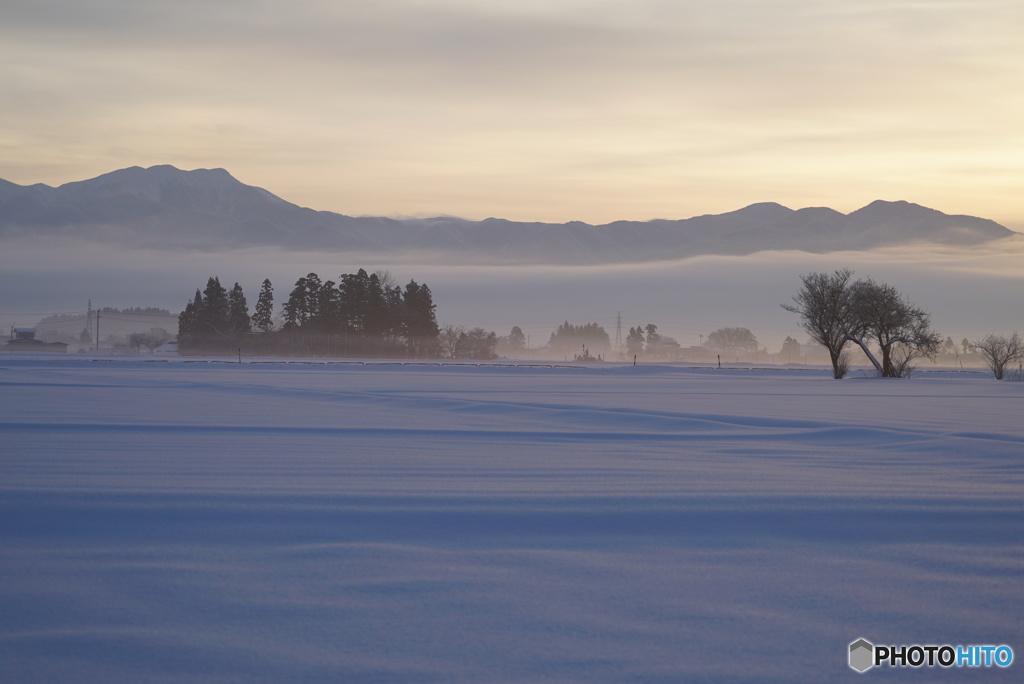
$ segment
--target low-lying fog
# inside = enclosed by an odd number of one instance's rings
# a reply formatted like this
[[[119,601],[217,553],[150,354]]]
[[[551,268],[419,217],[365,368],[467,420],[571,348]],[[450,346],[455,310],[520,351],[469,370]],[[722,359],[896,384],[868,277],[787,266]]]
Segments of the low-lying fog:
[[[0,254],[0,325],[31,325],[50,312],[84,312],[90,298],[94,307],[163,307],[177,313],[213,274],[227,287],[240,281],[253,308],[263,278],[271,278],[278,312],[298,278],[314,271],[325,281],[364,267],[369,272],[386,268],[402,286],[411,279],[431,286],[439,322],[483,327],[504,336],[516,324],[528,335],[533,346],[541,346],[560,322],[599,322],[614,340],[617,313],[621,312],[624,336],[629,327],[652,323],[687,347],[720,326],[748,326],[771,351],[789,334],[803,340],[796,317],[778,306],[790,300],[803,273],[850,267],[857,275],[891,283],[932,314],[934,327],[944,336],[976,338],[991,332],[1024,331],[1024,236],[968,248],[927,246],[820,255],[797,252],[771,252],[745,256],[708,256],[654,263],[589,266],[511,266],[416,263],[415,257],[387,258],[263,249],[212,253],[130,251],[86,243],[70,249],[67,244],[7,243]]]

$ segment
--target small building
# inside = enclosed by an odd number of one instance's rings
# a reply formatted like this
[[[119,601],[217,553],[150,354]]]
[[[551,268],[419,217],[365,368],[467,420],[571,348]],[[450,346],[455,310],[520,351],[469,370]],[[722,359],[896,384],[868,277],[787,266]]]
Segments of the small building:
[[[32,352],[55,353],[67,353],[68,344],[61,342],[46,342],[35,338],[36,332],[34,328],[12,328],[10,341],[4,346],[3,351],[10,352]]]

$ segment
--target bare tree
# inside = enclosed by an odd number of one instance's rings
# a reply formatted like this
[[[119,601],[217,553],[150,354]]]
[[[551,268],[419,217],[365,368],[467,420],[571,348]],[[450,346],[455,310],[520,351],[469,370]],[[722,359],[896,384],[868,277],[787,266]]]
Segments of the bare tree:
[[[466,358],[480,360],[489,360],[496,357],[495,348],[497,341],[497,336],[495,332],[478,327],[462,332],[459,336],[454,354],[454,358]]]
[[[881,377],[907,377],[913,369],[913,361],[920,357],[935,358],[942,340],[930,326],[930,314],[910,303],[894,286],[876,283],[870,279],[850,283],[853,272],[848,269],[840,269],[831,274],[812,273],[802,277],[803,285],[794,298],[794,304],[784,304],[782,308],[801,315],[801,325],[815,341],[826,347],[832,361],[834,377],[838,379],[845,375],[849,362],[843,351],[847,341],[859,346]],[[882,360],[876,357],[871,345],[876,345]]]
[[[137,353],[141,351],[141,347],[145,347],[151,352],[165,342],[167,338],[161,338],[160,336],[147,333],[132,333],[128,335],[126,342],[127,346],[134,348]]]
[[[439,342],[441,346],[441,350],[446,358],[455,358],[458,348],[459,339],[466,331],[465,326],[450,324],[446,324],[440,327]]]
[[[837,379],[842,379],[849,372],[850,364],[850,356],[849,352],[844,350],[840,354],[838,358],[833,362],[834,376]]]
[[[911,303],[893,286],[869,280],[855,282],[851,288],[853,317],[851,329],[847,336],[862,349],[882,377],[908,377],[913,370],[913,360],[922,357],[934,359],[943,340],[931,327],[929,314]],[[878,345],[882,358],[880,363],[867,347],[867,339]]]
[[[782,304],[783,309],[801,315],[801,326],[814,341],[824,346],[829,353],[835,379],[844,378],[848,368],[848,356],[843,359],[843,349],[849,340],[848,331],[852,328],[849,283],[854,271],[842,268],[832,273],[811,273],[801,277],[803,285],[793,299],[794,304]]]
[[[994,375],[995,379],[1003,380],[1006,367],[1014,362],[1024,359],[1024,345],[1018,333],[1014,332],[1012,336],[1008,337],[990,334],[983,339],[972,343],[973,348],[980,354]]]
[[[756,352],[760,346],[755,336],[748,328],[732,327],[724,327],[711,332],[707,339],[707,347],[725,352],[735,352],[739,351]]]
[[[386,269],[380,269],[373,274],[377,276],[380,287],[385,290],[392,289],[399,285],[395,277]]]

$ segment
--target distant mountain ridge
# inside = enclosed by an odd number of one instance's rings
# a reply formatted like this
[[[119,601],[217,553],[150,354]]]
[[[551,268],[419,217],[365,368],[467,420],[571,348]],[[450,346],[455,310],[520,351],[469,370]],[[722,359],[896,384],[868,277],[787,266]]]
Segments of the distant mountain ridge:
[[[37,235],[70,236],[143,248],[218,250],[260,246],[383,254],[418,253],[425,257],[453,257],[464,263],[607,263],[658,260],[710,254],[739,255],[768,250],[796,250],[819,253],[841,250],[862,250],[917,241],[951,245],[978,244],[1017,234],[989,219],[948,214],[907,202],[876,201],[847,215],[828,208],[790,209],[775,203],[759,203],[731,212],[679,220],[619,221],[602,225],[517,222],[491,218],[479,222],[450,217],[402,220],[379,217],[354,217],[296,206],[263,189],[241,183],[223,169],[182,170],[164,164],[147,168],[131,167],[54,188],[43,184],[22,186],[0,179],[0,239]]]

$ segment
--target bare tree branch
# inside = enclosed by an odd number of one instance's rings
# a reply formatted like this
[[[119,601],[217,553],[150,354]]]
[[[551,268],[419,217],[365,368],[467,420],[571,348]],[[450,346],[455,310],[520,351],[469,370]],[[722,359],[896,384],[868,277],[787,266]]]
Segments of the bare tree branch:
[[[1009,337],[990,334],[981,340],[971,343],[973,348],[981,355],[997,380],[1003,380],[1005,373],[1005,368],[1014,362],[1024,359],[1024,343],[1016,331]]]

